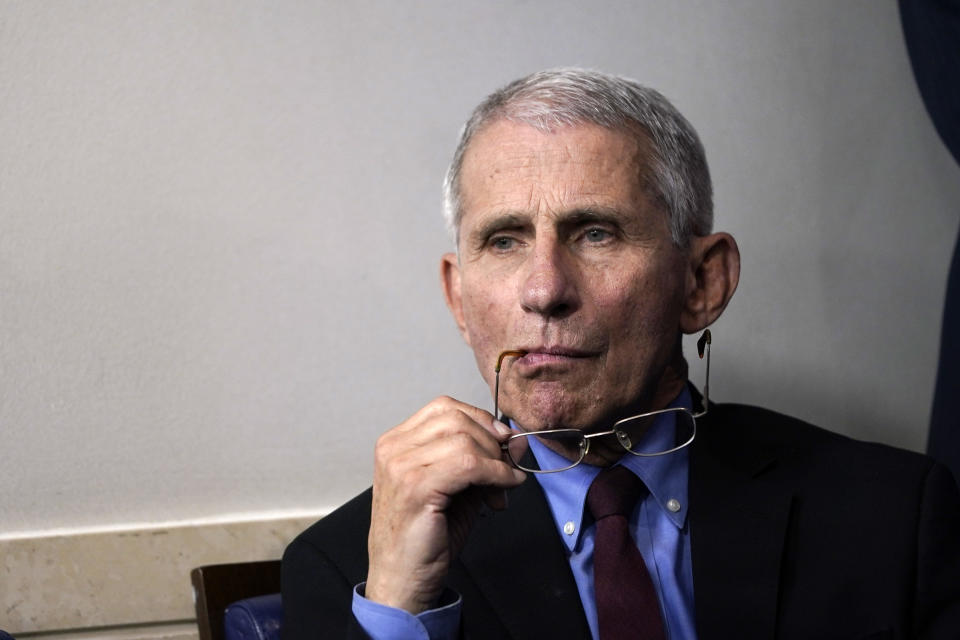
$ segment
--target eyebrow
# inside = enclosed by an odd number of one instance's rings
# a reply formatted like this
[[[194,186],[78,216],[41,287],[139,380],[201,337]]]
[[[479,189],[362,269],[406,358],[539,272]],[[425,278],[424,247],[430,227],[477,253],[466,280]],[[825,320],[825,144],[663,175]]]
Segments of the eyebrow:
[[[601,206],[583,206],[556,214],[556,225],[561,231],[566,232],[581,226],[592,223],[602,223],[623,227],[626,222],[624,213],[617,209]],[[488,219],[478,226],[469,237],[470,242],[477,246],[482,246],[490,237],[498,232],[509,229],[516,230],[531,226],[531,214],[523,212],[506,211],[491,215]]]
[[[469,235],[472,242],[479,243],[485,242],[487,238],[499,231],[507,229],[517,229],[530,225],[530,215],[512,212],[505,212],[500,214],[495,214],[491,216],[479,226]]]
[[[572,228],[586,224],[593,223],[601,223],[614,224],[622,226],[625,222],[625,215],[618,210],[606,207],[584,207],[561,213],[558,217],[558,226],[565,228]]]

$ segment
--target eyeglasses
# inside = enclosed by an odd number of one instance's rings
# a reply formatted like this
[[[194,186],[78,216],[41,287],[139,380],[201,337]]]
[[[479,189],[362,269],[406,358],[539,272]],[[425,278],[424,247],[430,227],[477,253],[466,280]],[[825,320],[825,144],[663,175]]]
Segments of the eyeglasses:
[[[614,423],[610,430],[593,433],[585,433],[579,429],[567,428],[515,433],[501,444],[501,449],[516,468],[529,473],[553,473],[568,470],[580,464],[589,453],[592,440],[613,435],[621,447],[630,454],[642,457],[655,457],[672,453],[690,445],[696,436],[696,419],[706,414],[709,400],[710,347],[712,340],[709,329],[704,331],[697,343],[698,356],[702,359],[706,353],[706,371],[703,392],[702,410],[695,414],[691,408],[673,407],[647,412],[624,418]],[[624,427],[629,424],[634,433],[645,434],[657,419],[663,416],[673,417],[675,425],[675,446],[665,449],[648,451],[643,447],[650,446],[647,439],[642,437],[634,441]],[[565,459],[556,465],[543,468],[531,468],[520,462],[529,445],[528,437],[535,439],[551,450],[562,451]],[[527,352],[518,350],[507,350],[499,355],[495,368],[495,416],[499,417],[499,380],[503,359],[510,357],[523,357]]]

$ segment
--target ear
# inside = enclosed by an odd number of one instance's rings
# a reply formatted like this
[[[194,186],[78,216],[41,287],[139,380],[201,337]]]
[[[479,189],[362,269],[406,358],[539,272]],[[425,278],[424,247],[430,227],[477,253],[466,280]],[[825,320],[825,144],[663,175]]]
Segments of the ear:
[[[687,275],[686,298],[680,320],[681,330],[685,333],[690,334],[698,332],[710,325],[721,315],[736,290],[739,281],[740,265],[740,254],[735,240],[729,233],[720,233],[691,238],[689,252],[689,270]]]
[[[440,270],[441,282],[446,303],[452,315],[465,342],[470,346],[470,338],[464,319],[462,303],[460,269],[459,263],[456,253],[445,253],[441,259]]]

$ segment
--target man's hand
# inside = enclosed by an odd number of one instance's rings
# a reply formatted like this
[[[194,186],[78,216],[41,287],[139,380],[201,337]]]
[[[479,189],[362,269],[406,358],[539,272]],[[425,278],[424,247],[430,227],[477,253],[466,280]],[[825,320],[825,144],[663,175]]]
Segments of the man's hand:
[[[380,437],[376,445],[371,526],[368,543],[370,564],[365,595],[370,600],[416,613],[434,607],[441,594],[450,563],[462,547],[483,503],[494,509],[506,508],[505,489],[521,484],[526,476],[503,459],[500,444],[511,432],[488,412],[447,397],[441,397],[433,401],[404,422]]]

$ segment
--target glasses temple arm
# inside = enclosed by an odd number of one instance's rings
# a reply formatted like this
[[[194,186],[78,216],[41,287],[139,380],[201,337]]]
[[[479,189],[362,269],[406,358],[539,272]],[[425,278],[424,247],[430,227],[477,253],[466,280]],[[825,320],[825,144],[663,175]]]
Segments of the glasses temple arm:
[[[697,342],[698,355],[702,360],[704,357],[704,353],[706,353],[706,366],[705,381],[703,389],[703,395],[702,412],[697,417],[707,414],[709,402],[709,388],[710,366],[710,349],[712,342],[712,336],[710,330],[707,328]]]
[[[495,397],[494,418],[499,421],[499,378],[503,360],[507,357],[522,357],[526,355],[526,352],[521,350],[508,350],[500,353],[497,359],[495,367]]]

